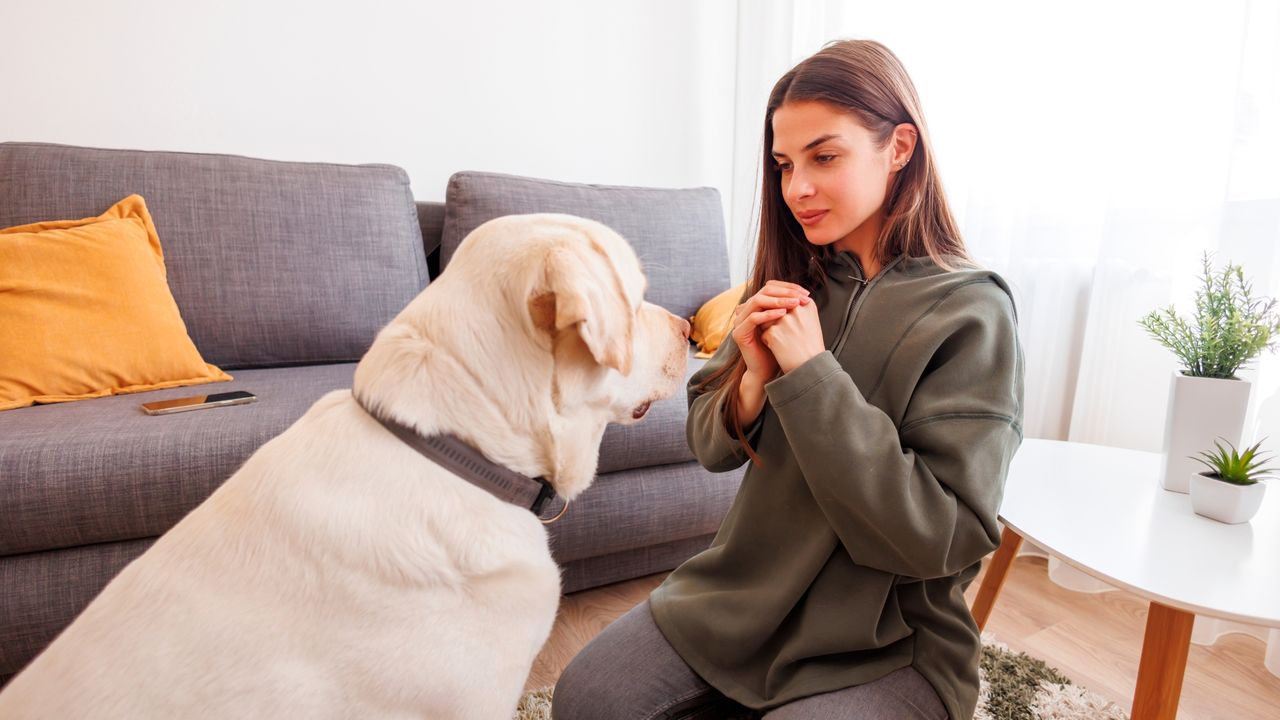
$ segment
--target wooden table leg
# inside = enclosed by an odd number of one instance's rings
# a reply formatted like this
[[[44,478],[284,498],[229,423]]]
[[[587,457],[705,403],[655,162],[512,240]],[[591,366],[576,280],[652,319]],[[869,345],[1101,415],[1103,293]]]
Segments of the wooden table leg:
[[[1175,720],[1189,649],[1194,619],[1193,614],[1151,601],[1148,615],[1131,716],[1132,720]]]
[[[1000,545],[989,564],[984,575],[973,605],[972,612],[980,632],[984,628],[993,608],[996,599],[1006,579],[1009,570],[1024,539],[1006,525],[1003,530]]]

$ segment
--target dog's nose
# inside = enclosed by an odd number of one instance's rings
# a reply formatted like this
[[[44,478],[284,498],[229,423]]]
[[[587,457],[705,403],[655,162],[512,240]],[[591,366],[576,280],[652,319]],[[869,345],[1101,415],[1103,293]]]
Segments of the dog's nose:
[[[689,338],[691,331],[691,327],[690,323],[686,320],[682,318],[677,318],[681,332],[685,340]]]

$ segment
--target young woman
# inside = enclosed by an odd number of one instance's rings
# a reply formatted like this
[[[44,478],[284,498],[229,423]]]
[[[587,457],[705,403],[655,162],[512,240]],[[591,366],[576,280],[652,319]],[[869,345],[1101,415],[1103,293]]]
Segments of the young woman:
[[[980,640],[962,593],[999,540],[996,517],[1008,465],[1021,440],[1023,369],[1013,299],[1004,280],[970,261],[942,191],[916,90],[896,57],[878,42],[846,41],[829,45],[782,76],[771,93],[766,114],[759,244],[745,300],[734,313],[731,338],[691,380],[687,439],[701,465],[721,473],[750,462],[738,494],[710,548],[681,565],[641,604],[608,627],[567,667],[554,693],[554,719],[725,717],[754,708],[769,718],[970,718],[977,704]]]

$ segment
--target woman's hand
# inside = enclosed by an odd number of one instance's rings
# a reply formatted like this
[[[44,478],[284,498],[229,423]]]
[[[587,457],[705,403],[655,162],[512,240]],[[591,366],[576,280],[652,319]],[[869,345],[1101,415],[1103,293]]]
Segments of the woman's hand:
[[[731,335],[741,353],[746,365],[746,372],[762,385],[776,376],[780,366],[773,353],[762,339],[762,333],[794,309],[800,307],[807,307],[816,316],[816,311],[808,291],[800,285],[774,280],[770,280],[756,293],[735,308],[732,317],[732,328]]]
[[[787,373],[826,350],[816,306],[811,303],[801,306],[777,320],[761,333],[762,341],[771,352],[782,372]]]

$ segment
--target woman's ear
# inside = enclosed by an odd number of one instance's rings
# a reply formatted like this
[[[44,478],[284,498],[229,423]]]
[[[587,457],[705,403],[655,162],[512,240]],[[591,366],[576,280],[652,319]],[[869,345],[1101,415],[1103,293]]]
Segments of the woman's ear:
[[[895,126],[891,143],[893,150],[891,160],[891,170],[900,171],[911,159],[918,140],[918,130],[912,123],[902,123]]]

